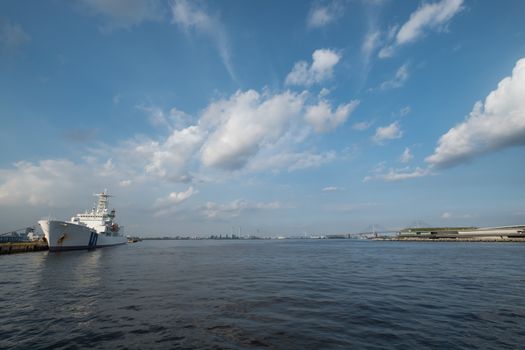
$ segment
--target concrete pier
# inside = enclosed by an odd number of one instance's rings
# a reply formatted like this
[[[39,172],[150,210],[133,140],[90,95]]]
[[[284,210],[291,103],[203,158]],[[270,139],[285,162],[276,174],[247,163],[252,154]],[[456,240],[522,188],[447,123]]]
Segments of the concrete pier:
[[[36,242],[18,242],[0,243],[0,255],[3,254],[26,253],[27,252],[43,251],[48,250],[48,246],[46,242],[38,241]]]

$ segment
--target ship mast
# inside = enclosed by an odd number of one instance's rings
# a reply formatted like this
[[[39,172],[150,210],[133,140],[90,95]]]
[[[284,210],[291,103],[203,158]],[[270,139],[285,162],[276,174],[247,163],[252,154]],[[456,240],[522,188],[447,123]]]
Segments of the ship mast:
[[[107,189],[105,189],[102,193],[94,194],[94,196],[98,196],[99,198],[97,206],[97,213],[102,214],[106,212],[107,212],[108,204],[108,198],[113,196],[108,194],[107,191]]]

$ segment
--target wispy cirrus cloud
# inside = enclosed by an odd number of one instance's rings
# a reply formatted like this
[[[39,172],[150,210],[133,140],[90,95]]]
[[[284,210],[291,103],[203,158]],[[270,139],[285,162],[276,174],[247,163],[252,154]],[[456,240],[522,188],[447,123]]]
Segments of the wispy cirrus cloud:
[[[363,131],[368,129],[375,123],[372,121],[362,121],[360,122],[354,123],[352,126],[353,129],[359,131]]]
[[[399,88],[403,86],[408,79],[410,74],[408,68],[408,64],[404,64],[398,68],[394,77],[381,83],[380,88],[382,90],[386,90],[390,89]]]
[[[193,31],[207,35],[215,44],[222,60],[231,78],[235,81],[237,80],[233,64],[230,43],[225,27],[217,15],[212,15],[207,11],[205,7],[196,2],[184,0],[174,0],[172,3],[172,22],[180,27],[187,32]]]
[[[413,158],[413,155],[409,147],[406,147],[403,152],[401,156],[400,155],[400,160],[402,163],[406,163],[410,162]]]
[[[333,192],[342,191],[343,189],[343,188],[335,186],[327,186],[322,189],[323,192]]]
[[[379,58],[386,58],[392,56],[397,48],[404,45],[415,42],[421,38],[429,31],[442,31],[446,29],[449,21],[463,9],[463,0],[442,0],[440,1],[431,3],[427,2],[423,3],[418,9],[411,14],[409,20],[400,27],[395,36],[395,39],[381,49],[379,53]]]
[[[345,8],[343,2],[339,0],[334,0],[322,3],[318,2],[317,3],[313,3],[311,8],[307,17],[307,26],[310,28],[318,28],[323,27],[335,22],[343,16]]]
[[[262,152],[247,165],[247,169],[250,171],[257,172],[269,170],[276,174],[282,170],[290,172],[311,168],[319,167],[336,159],[337,155],[335,151],[330,151],[321,153],[310,151],[295,152],[293,151],[278,151],[272,150],[269,155],[265,155],[266,152]]]
[[[403,168],[391,168],[385,172],[383,168],[379,171],[373,171],[373,174],[365,177],[362,182],[366,182],[374,180],[380,180],[389,182],[398,181],[423,177],[430,175],[431,173],[430,169],[418,167],[414,168],[407,167]]]
[[[99,28],[104,32],[109,32],[115,29],[128,29],[143,22],[150,21],[159,21],[163,20],[166,10],[162,2],[158,0],[81,0],[83,10],[88,14],[101,17],[105,23]]]

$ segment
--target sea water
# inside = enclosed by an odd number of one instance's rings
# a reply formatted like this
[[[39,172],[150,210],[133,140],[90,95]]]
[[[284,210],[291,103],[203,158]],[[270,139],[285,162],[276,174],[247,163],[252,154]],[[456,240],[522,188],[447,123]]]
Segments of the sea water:
[[[103,249],[56,253],[45,252],[0,256],[0,348],[25,349],[96,348],[127,349],[242,349],[251,348],[292,349],[512,349],[525,348],[525,243],[499,243],[401,242],[340,240],[201,240],[197,241],[148,241]]]

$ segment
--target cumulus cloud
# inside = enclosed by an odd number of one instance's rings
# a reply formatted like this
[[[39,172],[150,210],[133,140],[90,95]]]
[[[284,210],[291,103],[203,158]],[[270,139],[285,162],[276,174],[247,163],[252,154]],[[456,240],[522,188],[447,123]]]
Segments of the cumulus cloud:
[[[189,170],[192,164],[197,172],[212,168],[230,171],[245,169],[249,171],[261,171],[265,168],[295,170],[321,165],[335,158],[335,152],[317,153],[311,150],[303,150],[299,147],[313,130],[326,132],[334,129],[343,123],[357,106],[358,101],[352,101],[334,108],[327,101],[317,99],[317,104],[312,104],[306,92],[298,93],[287,91],[279,93],[264,92],[260,93],[254,90],[238,91],[229,97],[211,102],[203,111],[193,125],[178,129],[173,129],[166,141],[147,140],[126,146],[148,162],[145,167],[146,173],[175,181],[189,181],[192,176]]]
[[[226,30],[222,22],[215,16],[210,15],[204,8],[199,6],[198,3],[185,0],[174,0],[172,4],[172,22],[176,24],[187,32],[194,31],[208,36],[215,44],[223,63],[232,79],[236,81],[236,77],[232,61],[230,45]]]
[[[299,85],[308,86],[320,83],[331,78],[333,74],[334,66],[341,60],[341,55],[334,50],[326,49],[317,49],[312,55],[312,64],[310,65],[305,61],[300,61],[295,64],[291,72],[287,76],[285,82],[288,85]]]
[[[323,27],[338,20],[344,13],[344,7],[341,1],[335,0],[324,4],[316,3],[311,8],[307,18],[307,26],[310,28],[316,28]]]
[[[400,27],[395,36],[395,40],[383,48],[379,53],[379,58],[386,58],[392,56],[396,48],[403,45],[414,42],[418,40],[425,35],[425,33],[431,30],[436,31],[443,31],[446,27],[449,21],[458,13],[463,9],[463,0],[442,0],[438,2],[428,3],[424,3],[415,11],[411,14],[409,20]]]
[[[377,128],[374,136],[373,137],[373,141],[378,144],[382,144],[384,141],[401,138],[403,134],[398,121],[396,121],[386,126]]]
[[[290,121],[298,117],[303,108],[306,95],[289,92],[273,95],[262,95],[253,90],[238,92],[230,98],[212,103],[205,111],[201,119],[203,124],[210,129],[209,135],[202,148],[202,162],[207,166],[213,166],[230,170],[241,168],[256,154],[265,143],[274,142],[283,136]]]
[[[402,87],[408,78],[409,76],[408,64],[403,64],[396,72],[395,76],[392,79],[382,82],[380,86],[381,90],[385,90]]]
[[[174,130],[168,138],[162,143],[151,141],[136,145],[135,150],[139,153],[144,154],[149,161],[145,167],[146,172],[153,174],[171,181],[180,182],[188,181],[190,176],[187,171],[187,163],[200,146],[204,136],[199,127],[195,125],[179,130]]]
[[[18,49],[27,43],[31,40],[30,36],[26,33],[20,25],[12,23],[7,19],[0,17],[0,52],[5,51],[10,51]]]
[[[516,64],[511,76],[505,78],[499,82],[498,87],[487,96],[484,102],[480,101],[476,102],[471,112],[466,120],[453,127],[439,139],[438,144],[433,154],[426,158],[426,162],[435,167],[449,167],[462,163],[480,155],[514,146],[525,146],[525,59],[519,59]]]
[[[321,99],[317,105],[309,106],[306,111],[306,120],[312,125],[316,132],[320,133],[332,130],[343,124],[360,103],[358,100],[353,100],[346,104],[340,104],[334,112],[328,102]]]
[[[172,125],[168,136],[153,139],[145,136],[137,136],[114,145],[99,145],[86,150],[86,156],[74,162],[66,160],[47,160],[35,163],[21,162],[9,169],[0,169],[0,203],[39,205],[53,205],[72,202],[65,201],[62,194],[70,193],[73,198],[85,195],[86,188],[95,189],[109,187],[135,189],[155,182],[157,200],[154,206],[160,214],[172,212],[176,203],[195,193],[192,187],[181,193],[164,191],[175,183],[197,183],[201,181],[220,181],[221,176],[230,176],[232,172],[241,173],[253,173],[265,171],[294,171],[323,165],[335,159],[338,155],[333,151],[319,152],[305,144],[305,140],[314,133],[314,126],[308,123],[306,116],[311,107],[319,105],[319,97],[312,98],[306,92],[298,93],[287,91],[277,93],[249,91],[239,91],[228,97],[211,102],[189,126],[176,127]],[[356,101],[335,108],[324,102],[329,113],[322,122],[313,123],[324,130],[333,129],[347,118]],[[173,114],[186,114],[174,108]],[[111,153],[111,159],[106,158]]]
[[[114,29],[126,29],[146,21],[161,21],[164,15],[164,9],[161,2],[157,0],[81,0],[87,12],[97,16],[101,16],[106,20],[105,24],[101,27],[101,31],[110,31]]]
[[[400,157],[400,161],[403,163],[407,163],[411,161],[413,158],[413,156],[409,147],[406,147],[404,151]]]

